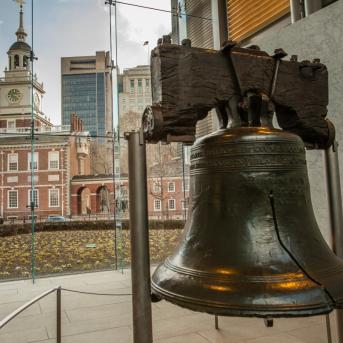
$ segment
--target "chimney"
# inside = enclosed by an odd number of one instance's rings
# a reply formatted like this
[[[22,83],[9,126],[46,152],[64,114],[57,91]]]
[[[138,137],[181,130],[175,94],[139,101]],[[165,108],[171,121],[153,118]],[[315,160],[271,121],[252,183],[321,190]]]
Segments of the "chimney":
[[[76,127],[75,126],[75,118],[76,114],[75,113],[71,113],[70,118],[70,124],[71,126],[70,130],[71,132],[75,132]]]

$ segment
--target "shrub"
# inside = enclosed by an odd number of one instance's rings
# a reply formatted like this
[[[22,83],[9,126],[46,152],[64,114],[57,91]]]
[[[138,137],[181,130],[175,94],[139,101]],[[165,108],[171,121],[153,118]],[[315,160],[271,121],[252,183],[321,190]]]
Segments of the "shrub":
[[[45,223],[37,223],[35,229],[36,232],[45,231],[78,231],[83,230],[87,231],[96,230],[114,230],[114,221],[65,221],[67,222]],[[31,233],[32,228],[31,223],[27,223],[23,224],[16,223],[14,224],[6,224],[0,226],[0,237],[3,237],[21,234],[27,234]],[[169,230],[182,229],[184,225],[184,221],[178,220],[168,220],[164,221],[158,220],[150,220],[149,223],[149,230]],[[129,230],[129,220],[122,220],[122,230]]]

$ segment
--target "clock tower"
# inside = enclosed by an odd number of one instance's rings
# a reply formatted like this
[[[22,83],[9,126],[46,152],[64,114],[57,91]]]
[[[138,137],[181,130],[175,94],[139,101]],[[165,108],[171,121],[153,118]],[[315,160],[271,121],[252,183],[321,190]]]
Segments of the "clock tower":
[[[32,67],[33,52],[30,46],[26,41],[27,34],[24,29],[23,8],[24,0],[16,0],[20,6],[19,17],[19,27],[16,33],[17,39],[10,47],[8,51],[8,66],[5,70],[5,77],[0,79],[0,129],[9,128],[13,129],[19,127],[31,127],[32,111],[34,117],[36,126],[49,126],[53,125],[44,116],[42,109],[42,98],[45,92],[43,86],[38,80],[36,74],[32,74]]]

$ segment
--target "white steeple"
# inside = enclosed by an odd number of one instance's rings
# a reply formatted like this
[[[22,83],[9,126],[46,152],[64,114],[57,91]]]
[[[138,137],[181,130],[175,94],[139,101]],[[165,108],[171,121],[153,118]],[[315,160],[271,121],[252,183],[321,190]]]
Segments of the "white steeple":
[[[14,0],[20,5],[19,20],[19,27],[17,31],[16,30],[17,42],[13,43],[8,52],[9,58],[9,71],[16,70],[29,70],[30,68],[31,48],[26,42],[26,38],[27,34],[25,31],[23,21],[23,4],[26,2],[23,0]]]

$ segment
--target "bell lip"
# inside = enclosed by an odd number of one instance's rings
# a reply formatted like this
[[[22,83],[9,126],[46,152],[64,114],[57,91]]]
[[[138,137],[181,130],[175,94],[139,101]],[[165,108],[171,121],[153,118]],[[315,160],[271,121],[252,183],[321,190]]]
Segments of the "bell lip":
[[[236,317],[248,317],[271,318],[284,318],[307,317],[327,314],[333,311],[336,307],[329,303],[323,306],[321,305],[311,305],[301,307],[299,306],[293,307],[284,305],[282,309],[274,305],[272,309],[262,308],[258,308],[254,309],[249,306],[246,307],[242,306],[234,306],[230,307],[226,305],[215,305],[211,302],[211,306],[205,301],[200,302],[199,299],[181,296],[171,292],[168,292],[158,286],[152,281],[151,285],[152,287],[152,293],[160,298],[178,306],[194,311],[206,313],[213,315]]]

